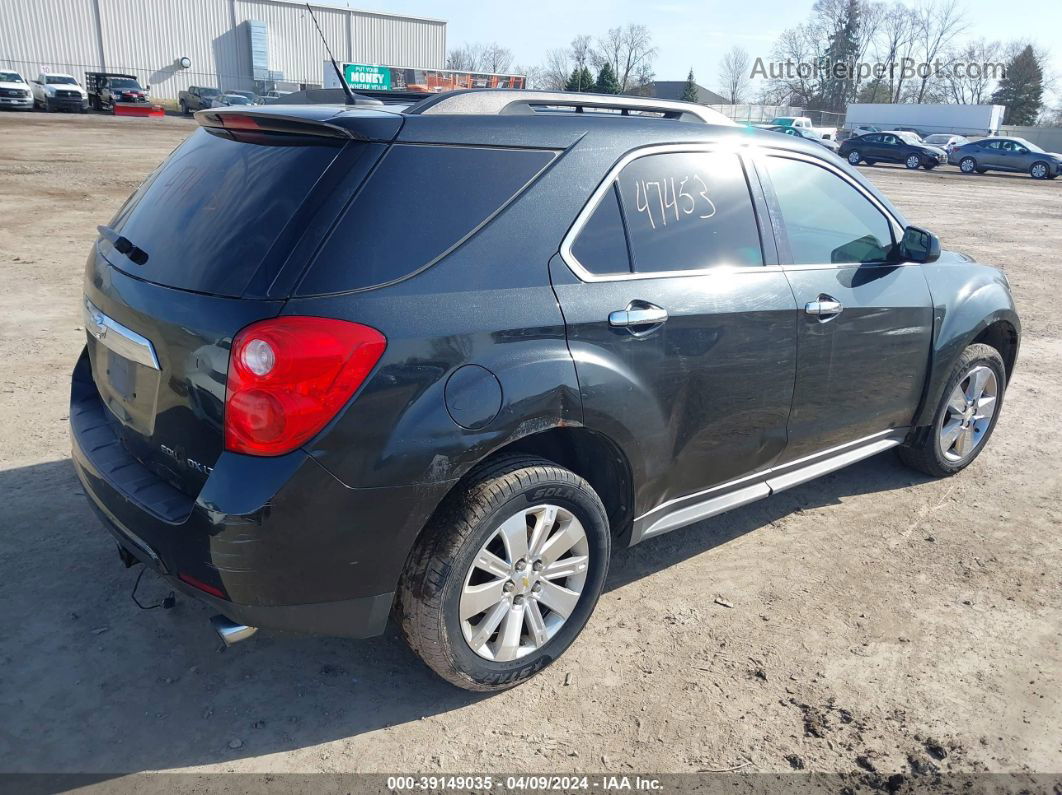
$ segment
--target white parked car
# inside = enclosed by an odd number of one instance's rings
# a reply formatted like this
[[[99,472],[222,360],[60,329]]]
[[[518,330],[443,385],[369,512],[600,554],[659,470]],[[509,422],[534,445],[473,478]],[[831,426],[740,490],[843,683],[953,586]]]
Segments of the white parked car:
[[[88,93],[72,75],[47,71],[39,74],[32,87],[33,95],[32,106],[47,111],[58,111],[63,110],[85,112],[88,108]]]
[[[18,72],[6,70],[0,70],[0,108],[6,108],[26,110],[31,110],[34,104],[30,85],[26,82]]]
[[[211,103],[210,107],[214,108],[243,105],[252,105],[253,103],[248,97],[238,93],[223,93],[213,99]]]

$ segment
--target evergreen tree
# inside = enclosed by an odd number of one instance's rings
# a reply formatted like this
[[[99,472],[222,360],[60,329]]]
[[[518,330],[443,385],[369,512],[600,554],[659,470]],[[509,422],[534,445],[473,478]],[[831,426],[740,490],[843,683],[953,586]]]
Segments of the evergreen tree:
[[[1006,106],[1003,123],[1010,125],[1031,125],[1035,123],[1043,106],[1043,69],[1031,45],[1026,45],[1006,66],[1005,76],[1000,79],[997,90],[992,97],[992,103]]]
[[[695,81],[694,73],[691,66],[683,91],[681,98],[684,101],[696,103],[699,102],[699,94],[698,87]]]
[[[599,70],[594,89],[597,93],[608,94],[619,94],[622,90],[615,72],[611,64],[607,60]]]
[[[847,3],[837,21],[837,25],[830,39],[826,57],[828,69],[823,92],[826,109],[839,113],[844,111],[854,92],[854,78],[853,73],[859,50],[859,41],[861,21],[861,9],[858,0],[847,0]]]
[[[584,92],[592,90],[594,86],[594,79],[592,73],[585,65],[580,67],[576,67],[572,72],[565,87],[566,91]]]

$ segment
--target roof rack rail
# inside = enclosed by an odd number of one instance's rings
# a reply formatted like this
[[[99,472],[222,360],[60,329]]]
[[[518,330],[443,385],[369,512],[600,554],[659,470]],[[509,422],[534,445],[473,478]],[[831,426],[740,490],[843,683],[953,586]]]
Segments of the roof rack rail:
[[[434,95],[408,108],[406,113],[423,115],[434,114],[464,114],[497,115],[528,114],[536,112],[536,107],[571,107],[578,113],[586,110],[619,110],[624,116],[634,112],[656,112],[668,119],[732,126],[737,124],[718,111],[693,103],[653,98],[573,92],[555,92],[515,89],[464,89]]]

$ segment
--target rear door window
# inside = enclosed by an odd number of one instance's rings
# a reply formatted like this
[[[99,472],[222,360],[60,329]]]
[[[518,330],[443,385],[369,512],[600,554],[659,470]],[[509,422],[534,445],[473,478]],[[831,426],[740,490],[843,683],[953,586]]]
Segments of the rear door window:
[[[141,264],[129,260],[111,248],[103,251],[114,266],[139,278],[167,286],[218,295],[239,296],[322,174],[326,171],[341,149],[340,139],[259,134],[235,140],[227,132],[196,130],[127,201],[110,226],[148,256]]]
[[[556,155],[553,151],[484,147],[395,144],[391,148],[352,202],[348,205],[298,288],[298,295],[312,295],[348,291],[387,284],[423,269],[451,251],[489,220],[538,176]]]
[[[745,173],[739,157],[734,153],[679,152],[648,155],[632,162],[620,172],[618,186],[629,237],[634,271],[643,273],[700,270],[721,266],[752,266],[765,264],[754,207]]]

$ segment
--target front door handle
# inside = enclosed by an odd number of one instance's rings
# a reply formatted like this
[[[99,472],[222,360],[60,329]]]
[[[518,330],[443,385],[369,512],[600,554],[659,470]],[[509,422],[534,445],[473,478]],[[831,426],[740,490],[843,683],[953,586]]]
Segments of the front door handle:
[[[628,304],[627,309],[612,311],[608,317],[609,325],[616,328],[626,328],[636,334],[645,332],[637,332],[632,329],[643,327],[655,327],[667,321],[669,317],[667,310],[647,302],[633,301]]]
[[[831,296],[823,294],[819,296],[817,300],[809,302],[805,305],[805,310],[806,314],[817,317],[821,320],[827,320],[840,314],[844,308],[842,304]]]

